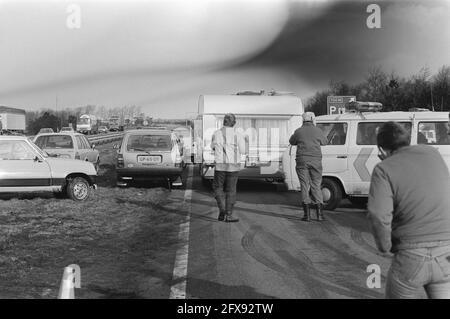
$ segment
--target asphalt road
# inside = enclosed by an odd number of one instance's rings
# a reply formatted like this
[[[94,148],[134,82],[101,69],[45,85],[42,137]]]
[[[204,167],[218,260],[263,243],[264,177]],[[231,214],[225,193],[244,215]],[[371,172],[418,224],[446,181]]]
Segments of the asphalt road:
[[[373,239],[368,228],[365,211],[354,208],[344,201],[340,207],[333,212],[325,211],[326,222],[301,222],[302,212],[298,193],[286,192],[279,192],[274,185],[256,182],[240,182],[238,186],[238,200],[236,206],[236,214],[240,219],[240,223],[226,223],[217,221],[218,210],[210,189],[202,185],[198,172],[194,170],[189,226],[187,278],[185,292],[185,298],[384,298],[385,278],[391,260],[377,253]],[[379,265],[382,273],[381,288],[368,288],[366,281],[369,275],[366,268],[372,264]]]

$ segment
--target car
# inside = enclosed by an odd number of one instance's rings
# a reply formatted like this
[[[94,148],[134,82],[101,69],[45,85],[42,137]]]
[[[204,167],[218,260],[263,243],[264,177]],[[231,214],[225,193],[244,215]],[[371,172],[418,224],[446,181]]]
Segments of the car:
[[[54,133],[54,130],[51,128],[41,128],[38,134],[45,133]]]
[[[105,126],[101,126],[98,128],[98,132],[101,133],[106,133],[108,132],[108,128]]]
[[[90,196],[93,189],[96,189],[96,181],[97,173],[92,163],[77,160],[48,157],[44,152],[25,136],[0,136],[0,182],[0,193],[56,192],[62,192],[75,201],[86,201]]]
[[[140,129],[126,131],[121,144],[113,146],[118,150],[116,169],[118,186],[127,186],[133,182],[149,181],[158,178],[164,178],[168,181],[169,187],[182,185],[181,177],[184,167],[181,142],[173,132],[169,130]]]
[[[62,127],[60,131],[61,132],[75,132],[75,130],[71,127]]]
[[[77,160],[88,161],[94,164],[96,170],[98,171],[100,163],[99,151],[95,149],[95,143],[93,146],[88,140],[85,135],[78,133],[72,133],[62,132],[60,133],[55,133],[39,134],[32,140],[36,145],[52,157],[76,159]]]

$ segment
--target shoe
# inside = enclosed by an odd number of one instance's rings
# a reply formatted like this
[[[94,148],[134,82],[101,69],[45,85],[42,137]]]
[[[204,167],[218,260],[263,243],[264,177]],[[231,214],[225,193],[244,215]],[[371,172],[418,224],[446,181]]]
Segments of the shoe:
[[[224,221],[225,217],[225,213],[224,212],[220,212],[218,217],[218,221]]]
[[[225,216],[225,220],[223,221],[228,222],[239,222],[239,219],[235,217],[233,217],[232,212],[228,212]]]
[[[304,215],[302,219],[300,220],[304,221],[309,222],[311,221],[310,212],[310,208],[309,204],[303,203],[302,205],[303,207]]]
[[[318,221],[325,221],[325,217],[324,219],[322,204],[320,203],[316,204],[315,203],[316,213],[316,217]]]

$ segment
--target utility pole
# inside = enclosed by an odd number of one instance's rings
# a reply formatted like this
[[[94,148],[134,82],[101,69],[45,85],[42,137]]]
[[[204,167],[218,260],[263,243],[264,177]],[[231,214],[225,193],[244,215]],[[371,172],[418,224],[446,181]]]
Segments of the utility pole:
[[[59,119],[57,111],[58,113],[58,95],[56,94],[55,102],[56,116],[58,120],[57,119],[57,124],[56,131],[58,131],[58,125]]]
[[[435,110],[434,110],[433,95],[432,87],[432,83],[430,83],[431,93],[431,103],[433,113]]]

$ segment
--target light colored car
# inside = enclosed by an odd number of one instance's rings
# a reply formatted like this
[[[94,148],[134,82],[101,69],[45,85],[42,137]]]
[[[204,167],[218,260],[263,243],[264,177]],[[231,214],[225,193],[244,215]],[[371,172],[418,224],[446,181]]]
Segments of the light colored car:
[[[61,132],[75,132],[75,130],[71,127],[62,127],[60,131]]]
[[[84,134],[77,133],[52,133],[48,134],[38,134],[33,141],[37,146],[53,157],[73,159],[88,161],[94,164],[97,171],[100,164],[99,151],[95,149],[95,145],[91,145],[91,144]]]
[[[64,192],[72,199],[76,201],[83,201],[89,198],[93,188],[96,188],[95,180],[97,175],[94,164],[77,160],[54,158],[49,157],[38,147],[26,137],[16,136],[0,136],[0,193],[21,193],[46,191],[55,192]]]
[[[135,181],[142,181],[151,180],[157,177],[167,178],[169,185],[179,186],[181,183],[181,177],[184,166],[181,142],[174,133],[169,130],[140,129],[127,131],[124,136],[121,145],[114,145],[118,150],[118,155],[116,168],[117,174],[117,186],[126,186]]]
[[[51,128],[41,128],[38,134],[47,133],[54,133],[54,130]]]
[[[98,132],[101,133],[107,133],[109,131],[107,127],[105,126],[101,126],[98,128]]]

